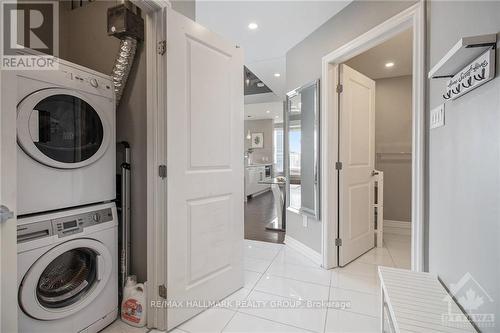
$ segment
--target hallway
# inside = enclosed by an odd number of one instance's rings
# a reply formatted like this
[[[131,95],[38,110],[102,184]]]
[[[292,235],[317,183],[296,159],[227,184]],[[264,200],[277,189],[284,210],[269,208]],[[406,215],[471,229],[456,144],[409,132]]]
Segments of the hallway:
[[[275,200],[271,191],[268,191],[264,193],[248,199],[245,203],[245,217],[244,228],[245,232],[244,235],[245,239],[267,242],[278,243],[282,244],[284,241],[285,232],[270,231],[266,229],[266,225],[276,217],[276,208],[273,200]]]
[[[243,332],[378,332],[380,311],[379,306],[380,299],[377,272],[378,265],[403,268],[407,268],[410,261],[410,245],[408,236],[394,235],[389,234],[386,238],[386,247],[373,249],[345,267],[328,270],[320,268],[306,257],[285,245],[246,240],[244,252],[245,264],[245,284],[243,288],[230,296],[219,306],[205,311],[172,332],[179,333]],[[125,333],[146,332],[146,329],[135,329],[117,321],[103,332],[108,333]],[[319,307],[313,308],[302,305],[309,301],[324,303],[329,302],[327,307]],[[349,304],[351,308],[335,309],[335,302]],[[301,301],[300,306],[287,308],[287,304],[297,304],[293,301]]]

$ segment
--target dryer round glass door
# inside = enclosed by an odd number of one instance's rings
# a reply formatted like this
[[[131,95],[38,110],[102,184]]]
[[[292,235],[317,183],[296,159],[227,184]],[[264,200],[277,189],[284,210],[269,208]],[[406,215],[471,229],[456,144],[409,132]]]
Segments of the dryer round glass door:
[[[63,253],[53,260],[42,273],[38,281],[36,292],[37,298],[41,305],[45,307],[54,309],[66,307],[73,304],[86,295],[93,286],[97,278],[97,253],[88,248],[76,248]]]
[[[59,168],[76,168],[85,166],[97,160],[106,150],[110,136],[105,114],[101,112],[89,98],[67,89],[44,89],[30,95],[19,104],[17,125],[18,129],[18,142],[26,153],[37,161],[49,166]]]
[[[44,320],[60,319],[80,310],[91,303],[99,294],[109,279],[113,263],[110,253],[102,243],[89,239],[78,239],[63,243],[47,252],[34,263],[25,275],[19,291],[21,307],[30,316]]]

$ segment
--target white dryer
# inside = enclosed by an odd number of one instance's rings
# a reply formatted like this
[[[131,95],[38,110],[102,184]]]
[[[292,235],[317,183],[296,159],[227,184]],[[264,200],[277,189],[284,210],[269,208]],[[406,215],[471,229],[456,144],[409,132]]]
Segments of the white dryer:
[[[116,196],[115,179],[116,148],[115,129],[115,103],[112,79],[108,76],[62,60],[58,60],[59,70],[22,71],[17,76],[18,101],[17,110],[18,168],[18,215],[23,215],[113,200]]]
[[[18,324],[19,332],[60,332],[69,333],[83,332],[88,333],[97,332],[116,319],[118,311],[117,215],[114,202],[98,205],[22,218],[18,219]]]

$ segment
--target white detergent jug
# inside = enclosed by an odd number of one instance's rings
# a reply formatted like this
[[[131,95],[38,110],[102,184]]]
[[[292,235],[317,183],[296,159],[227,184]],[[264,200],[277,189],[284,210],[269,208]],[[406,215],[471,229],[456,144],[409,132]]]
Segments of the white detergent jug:
[[[123,292],[123,298],[121,306],[121,317],[123,321],[133,326],[137,327],[141,327],[145,326],[146,322],[146,294],[145,285],[141,283],[137,283],[136,275],[131,276],[127,277],[126,283]]]

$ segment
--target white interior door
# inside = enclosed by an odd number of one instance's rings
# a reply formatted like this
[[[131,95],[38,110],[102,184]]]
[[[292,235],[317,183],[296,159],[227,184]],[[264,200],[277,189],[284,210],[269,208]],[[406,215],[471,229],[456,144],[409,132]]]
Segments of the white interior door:
[[[243,129],[243,53],[241,49],[167,7],[166,11],[167,33],[167,161],[168,165],[167,192],[167,234],[167,299],[177,303],[188,301],[215,301],[223,299],[243,286],[243,270],[242,265],[244,204]],[[204,310],[202,308],[189,307],[172,307],[167,309],[167,324],[169,330]]]
[[[339,248],[339,265],[343,266],[374,247],[374,191],[372,171],[374,170],[375,148],[375,82],[362,74],[345,65],[339,65],[339,80],[343,88],[339,98],[339,160],[342,164],[342,168],[339,173],[339,236],[342,242]]]
[[[17,95],[15,80],[15,74],[11,71],[0,71],[0,116],[0,236],[0,332],[17,332],[17,268],[16,219],[14,213],[16,209],[16,156],[17,152],[16,139],[16,112],[15,99]]]

